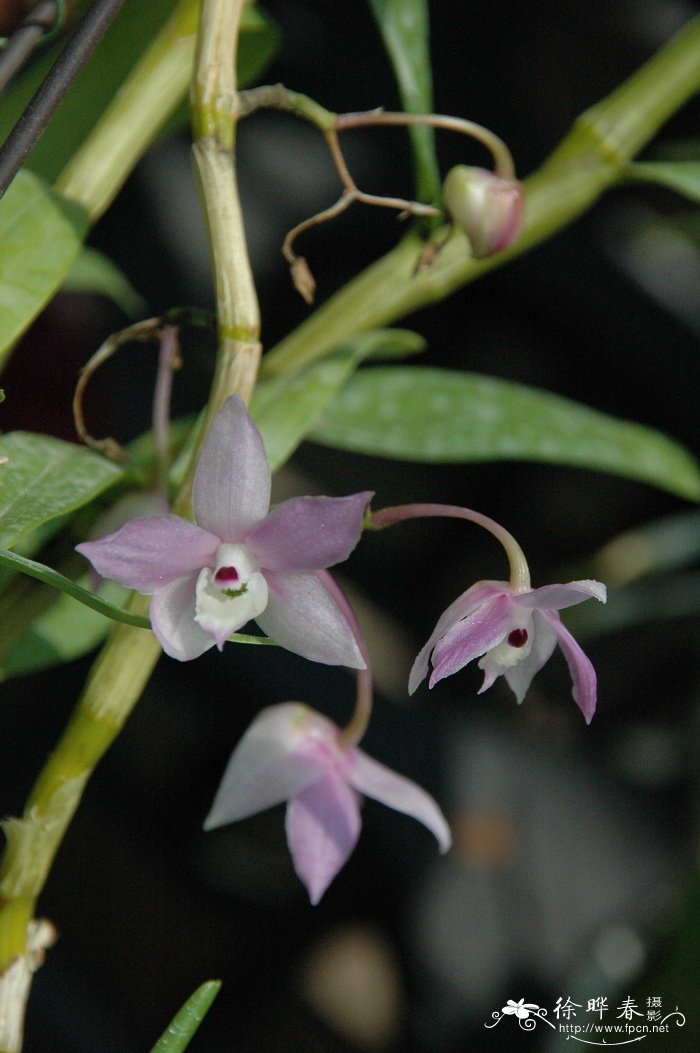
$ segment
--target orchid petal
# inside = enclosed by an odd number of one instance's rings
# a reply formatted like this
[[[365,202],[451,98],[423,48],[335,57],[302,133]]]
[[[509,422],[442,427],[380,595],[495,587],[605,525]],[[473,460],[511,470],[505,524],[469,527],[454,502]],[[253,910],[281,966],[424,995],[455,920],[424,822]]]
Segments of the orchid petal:
[[[356,546],[362,533],[362,522],[366,507],[373,496],[372,492],[363,492],[340,498],[318,497],[297,497],[276,506],[262,522],[258,524],[246,538],[246,543],[262,567],[274,571],[306,571],[323,569],[345,560]]]
[[[512,617],[512,601],[508,595],[501,594],[484,603],[475,611],[452,627],[436,645],[432,656],[433,670],[429,683],[431,688],[441,679],[458,671],[475,658],[482,655],[500,642],[504,637],[511,623]]]
[[[538,610],[531,615],[530,630],[533,637],[530,653],[519,662],[502,671],[506,681],[515,695],[518,703],[522,703],[532,680],[535,675],[549,659],[557,643],[557,636],[549,623]]]
[[[572,678],[573,686],[572,692],[574,700],[582,711],[587,724],[590,723],[595,712],[597,699],[597,679],[594,667],[589,659],[569,632],[564,626],[556,615],[546,612],[541,612],[543,618],[548,621],[558,637],[558,643],[564,655]]]
[[[289,702],[266,708],[256,717],[239,742],[230,759],[203,828],[208,830],[255,814],[295,797],[325,774],[332,763],[333,743],[338,730],[331,722],[300,703]],[[324,750],[324,739],[331,745]]]
[[[528,592],[514,595],[513,599],[518,605],[530,608],[557,610],[577,604],[589,598],[595,598],[604,603],[607,597],[607,590],[605,585],[595,580],[580,580],[564,584],[555,584],[544,586]]]
[[[287,839],[296,871],[307,890],[312,904],[317,904],[331,882],[350,856],[357,842],[361,827],[358,798],[354,791],[334,770],[314,783],[289,803],[286,818]]]
[[[449,827],[443,814],[434,799],[424,790],[414,782],[384,766],[360,750],[356,748],[350,751],[345,776],[352,786],[361,793],[378,801],[397,811],[415,818],[434,834],[443,853],[449,850],[452,840]]]
[[[75,548],[90,561],[101,576],[112,579],[129,588],[149,594],[205,565],[213,565],[219,539],[201,528],[175,515],[142,517],[127,523],[114,533],[95,541],[81,543]]]
[[[430,655],[437,641],[455,624],[466,617],[488,600],[502,594],[507,588],[507,582],[478,582],[450,604],[439,618],[431,635],[414,662],[409,678],[408,691],[409,695],[413,694],[428,672]]]
[[[195,622],[195,590],[198,573],[196,572],[168,584],[154,593],[150,605],[150,617],[152,629],[166,654],[181,661],[186,661],[197,657],[214,645],[214,638]]]
[[[262,630],[283,647],[308,659],[331,665],[343,665],[353,668],[364,668],[365,664],[350,626],[339,608],[318,577],[310,573],[280,573],[267,571],[265,575],[270,590],[266,610],[255,619]]]
[[[251,528],[265,516],[269,507],[270,489],[270,470],[261,436],[251,419],[240,396],[234,395],[228,398],[214,419],[200,455],[193,486],[193,506],[197,523],[227,542],[242,541]]]

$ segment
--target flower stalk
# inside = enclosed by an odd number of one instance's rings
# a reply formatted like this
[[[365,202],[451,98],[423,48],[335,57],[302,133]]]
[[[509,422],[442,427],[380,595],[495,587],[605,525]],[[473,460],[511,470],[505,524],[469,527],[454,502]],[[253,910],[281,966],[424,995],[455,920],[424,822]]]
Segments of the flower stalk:
[[[510,578],[509,585],[513,592],[525,592],[531,588],[529,568],[523,551],[513,536],[503,527],[491,518],[476,511],[458,506],[444,505],[435,503],[399,505],[371,512],[366,519],[366,526],[370,529],[380,529],[413,519],[438,517],[443,518],[457,518],[471,522],[483,528],[501,543],[508,558],[510,570]]]

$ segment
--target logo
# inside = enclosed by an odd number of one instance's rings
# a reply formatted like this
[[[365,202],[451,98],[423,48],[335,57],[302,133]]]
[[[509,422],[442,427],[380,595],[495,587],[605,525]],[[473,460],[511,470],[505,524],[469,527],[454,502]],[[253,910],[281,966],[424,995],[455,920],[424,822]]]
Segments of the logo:
[[[492,1023],[485,1023],[485,1028],[493,1028],[506,1018],[512,1018],[523,1031],[533,1031],[540,1021],[570,1039],[586,1045],[611,1047],[641,1042],[650,1035],[669,1034],[674,1026],[683,1027],[687,1020],[677,1006],[671,1012],[664,1012],[660,996],[648,996],[641,1006],[629,995],[616,1007],[610,1006],[606,996],[598,995],[586,1001],[585,1005],[574,1002],[571,996],[558,998],[550,1016],[547,1008],[526,1001],[522,998],[517,1001],[508,998],[506,1005],[492,1013]]]

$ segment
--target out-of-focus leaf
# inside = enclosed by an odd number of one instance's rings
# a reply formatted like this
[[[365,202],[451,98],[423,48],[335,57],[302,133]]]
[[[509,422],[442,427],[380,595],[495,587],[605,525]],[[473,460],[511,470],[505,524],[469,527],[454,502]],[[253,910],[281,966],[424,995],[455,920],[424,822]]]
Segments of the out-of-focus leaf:
[[[672,190],[696,203],[700,203],[700,161],[676,161],[674,162],[642,162],[630,164],[627,168],[627,174],[636,180],[657,184]]]
[[[90,248],[83,248],[74,261],[62,284],[62,291],[73,292],[96,293],[110,298],[129,318],[134,319],[145,316],[148,312],[148,306],[123,273],[107,256],[97,250]]]
[[[199,987],[178,1012],[150,1053],[182,1053],[187,1047],[203,1020],[217,995],[221,985],[221,981],[208,981]]]
[[[403,106],[407,112],[427,114],[432,111],[432,78],[429,39],[429,14],[427,0],[369,0],[392,64]],[[410,127],[410,132],[416,168],[416,196],[423,201],[437,203],[440,198],[440,178],[435,152],[433,129],[426,126]]]
[[[23,573],[52,587],[75,600],[110,619],[141,628],[150,628],[149,620],[139,615],[134,614],[115,605],[42,563],[26,558],[8,550],[0,549],[0,566]]]
[[[700,559],[700,512],[695,510],[658,519],[625,532],[612,539],[593,557],[589,576],[605,581],[608,585],[625,584],[646,576],[678,568],[690,567]]]
[[[641,481],[693,500],[700,499],[700,468],[688,451],[664,435],[648,427],[617,419],[565,398],[500,379],[421,367],[379,367],[359,372],[334,399],[308,438],[338,448],[393,458],[433,463],[504,460],[540,461],[604,471]]]
[[[58,288],[77,257],[87,225],[86,217],[78,208],[62,202],[30,172],[20,171],[0,201],[0,242],[2,249],[0,256],[0,366],[9,349]]]
[[[700,570],[679,573],[658,575],[633,582],[609,591],[607,604],[593,613],[583,605],[567,615],[567,625],[577,638],[592,638],[620,631],[634,626],[694,616],[700,614]]]
[[[58,595],[56,600],[34,623],[31,629],[11,652],[0,669],[0,679],[26,675],[76,659],[88,653],[100,644],[111,627],[110,619],[64,593]],[[118,608],[122,608],[130,592],[113,582],[105,582],[100,591],[100,598]],[[86,578],[79,583],[86,588],[88,583]]]
[[[424,339],[411,331],[398,329],[380,329],[364,334],[318,363],[290,378],[282,377],[260,383],[257,387],[251,403],[251,414],[262,435],[272,472],[276,470],[292,455],[326,407],[364,359],[370,357],[393,358],[418,353],[426,347]]]
[[[86,64],[29,157],[28,167],[52,183],[80,145],[121,84],[176,7],[176,0],[128,0],[93,55]],[[243,85],[260,72],[276,48],[278,36],[269,21],[252,8],[247,8],[242,20],[239,48],[239,77]],[[0,115],[0,140],[5,138],[54,63],[65,42],[61,40],[51,47],[19,77],[4,95]],[[179,124],[187,121],[187,107],[181,107]]]
[[[0,506],[0,548],[10,548],[22,536],[52,519],[80,508],[124,476],[123,469],[88,449],[48,436],[24,432],[12,432],[0,437]]]

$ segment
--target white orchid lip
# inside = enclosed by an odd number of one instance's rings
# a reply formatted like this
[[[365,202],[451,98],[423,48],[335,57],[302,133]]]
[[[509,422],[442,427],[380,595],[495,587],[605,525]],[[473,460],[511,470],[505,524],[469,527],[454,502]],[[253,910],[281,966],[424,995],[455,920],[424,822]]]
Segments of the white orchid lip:
[[[266,609],[268,601],[268,584],[258,565],[245,545],[224,543],[217,548],[215,568],[202,568],[196,583],[195,621],[206,631],[212,634],[220,648],[229,636]]]
[[[505,637],[494,647],[487,651],[478,664],[481,669],[493,668],[504,669],[511,668],[526,658],[530,654],[533,644],[533,637],[526,626],[514,624],[508,631]]]

